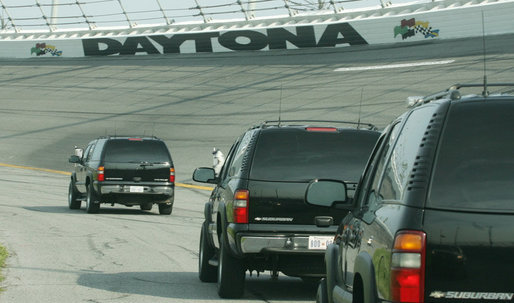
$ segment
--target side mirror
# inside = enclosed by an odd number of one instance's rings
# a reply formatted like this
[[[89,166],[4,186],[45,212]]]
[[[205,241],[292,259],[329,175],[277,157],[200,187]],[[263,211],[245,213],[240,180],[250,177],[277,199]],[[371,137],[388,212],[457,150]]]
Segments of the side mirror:
[[[318,206],[331,207],[337,203],[345,203],[349,202],[347,194],[347,188],[345,183],[341,181],[329,180],[313,180],[309,185],[306,191],[305,197],[305,201],[309,204]]]
[[[217,179],[215,175],[215,172],[213,168],[206,167],[196,168],[193,174],[193,180],[197,182],[215,184],[217,183]]]
[[[69,162],[70,163],[74,163],[76,164],[81,162],[81,158],[80,157],[76,155],[72,155],[71,157],[70,155]]]

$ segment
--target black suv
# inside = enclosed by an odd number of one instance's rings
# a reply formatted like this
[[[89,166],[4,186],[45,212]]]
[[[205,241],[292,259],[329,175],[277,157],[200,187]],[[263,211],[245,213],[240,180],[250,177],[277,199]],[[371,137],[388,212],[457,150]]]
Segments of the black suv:
[[[345,181],[356,183],[379,136],[379,132],[367,129],[326,127],[325,121],[308,121],[317,125],[293,125],[296,121],[269,121],[262,125],[249,129],[232,145],[219,176],[215,176],[214,170],[210,168],[198,168],[192,177],[196,181],[217,184],[205,206],[205,219],[201,231],[199,254],[199,279],[205,282],[218,282],[218,292],[221,297],[240,297],[244,292],[245,270],[261,272],[269,269],[275,278],[279,271],[290,276],[302,277],[306,280],[318,279],[325,274],[323,257],[327,244],[331,242],[337,227],[333,222],[339,222],[348,210],[328,210],[322,207],[307,205],[304,200],[304,193],[311,179],[340,177],[342,172]]]
[[[357,189],[352,211],[343,219],[334,242],[326,251],[327,276],[318,287],[317,302],[428,302],[433,303],[456,302],[512,302],[514,297],[514,233],[514,96],[489,94],[462,96],[459,91],[464,87],[478,85],[456,85],[450,89],[418,100],[414,107],[394,121],[382,134]],[[324,180],[311,183],[307,193],[307,201],[316,205],[334,206],[344,200],[344,183]],[[318,194],[328,187],[336,188],[338,192]]]
[[[80,209],[82,200],[86,200],[86,212],[95,213],[99,211],[100,203],[121,204],[128,206],[139,205],[142,210],[150,210],[155,202],[159,207],[159,214],[171,215],[174,199],[174,192],[175,172],[171,156],[167,147],[163,141],[154,137],[125,137],[113,136],[99,138],[90,142],[85,150],[79,149],[70,157],[69,162],[75,164],[75,168],[72,174],[69,187],[68,202],[70,209]]]

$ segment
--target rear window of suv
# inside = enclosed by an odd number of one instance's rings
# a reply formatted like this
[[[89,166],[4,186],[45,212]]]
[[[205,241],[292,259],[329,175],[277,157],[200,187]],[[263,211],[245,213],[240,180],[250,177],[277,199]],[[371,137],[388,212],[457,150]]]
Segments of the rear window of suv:
[[[480,102],[469,102],[455,103],[451,106],[447,123],[445,127],[435,168],[428,203],[429,207],[455,210],[500,211],[514,212],[514,101],[487,100]]]
[[[124,163],[131,162],[138,163],[142,162],[159,163],[170,162],[169,154],[166,145],[161,141],[155,140],[133,139],[132,140],[126,139],[116,139],[112,140],[108,140],[105,144],[104,162],[113,162]]]
[[[347,130],[335,132],[311,132],[301,129],[282,128],[263,131],[259,136],[250,173],[250,178],[255,180],[274,181],[296,181],[303,182],[318,178],[324,178],[358,182],[371,151],[379,136],[378,132],[359,130]]]

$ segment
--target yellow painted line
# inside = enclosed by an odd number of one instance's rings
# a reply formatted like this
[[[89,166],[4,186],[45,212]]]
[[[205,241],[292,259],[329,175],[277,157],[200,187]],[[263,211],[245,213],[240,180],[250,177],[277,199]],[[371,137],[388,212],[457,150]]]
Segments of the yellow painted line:
[[[20,169],[31,170],[36,171],[40,171],[52,173],[66,175],[71,175],[71,173],[69,172],[55,170],[49,169],[32,167],[16,165],[1,163],[0,162],[0,166],[5,167],[15,168]]]
[[[201,186],[187,184],[181,183],[175,183],[175,185],[180,187],[189,188],[205,190],[212,191],[213,189],[213,187]]]
[[[8,164],[4,163],[0,163],[0,167],[5,167],[21,169],[29,170],[46,172],[64,175],[68,176],[72,174],[69,172],[50,169],[25,166]],[[196,189],[205,190],[211,191],[214,187],[200,186],[181,183],[175,183],[175,185],[179,187]]]

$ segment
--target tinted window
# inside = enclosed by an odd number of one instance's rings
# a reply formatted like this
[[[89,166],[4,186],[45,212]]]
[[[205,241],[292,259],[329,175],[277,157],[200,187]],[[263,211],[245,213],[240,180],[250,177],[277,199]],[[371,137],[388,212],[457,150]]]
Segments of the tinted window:
[[[424,134],[435,110],[438,107],[432,106],[426,106],[415,110],[410,114],[400,134],[392,152],[386,167],[384,176],[380,185],[380,197],[384,200],[402,200],[407,185],[408,177],[411,172],[413,166]]]
[[[105,153],[104,160],[107,162],[150,162],[154,163],[163,162],[170,162],[169,154],[165,145],[162,141],[150,140],[138,140],[116,139],[107,141],[105,145]]]
[[[368,210],[372,212],[376,210],[381,203],[383,197],[379,193],[379,182],[382,178],[385,169],[385,165],[390,149],[394,143],[397,137],[399,130],[399,122],[398,124],[393,125],[387,139],[384,143],[383,147],[380,154],[376,155],[376,157],[379,157],[376,166],[375,174],[371,185],[370,192],[364,204],[368,206]]]
[[[83,156],[83,161],[87,162],[89,160],[92,148],[93,148],[95,141],[91,141],[85,150]]]
[[[334,179],[348,181],[358,181],[363,171],[369,156],[378,138],[379,133],[373,132],[350,130],[339,132],[309,132],[302,129],[273,129],[261,133],[258,139],[250,175],[251,179],[273,181],[306,181],[318,178]]]
[[[241,170],[244,158],[246,156],[246,152],[251,141],[251,139],[255,131],[248,131],[243,137],[236,151],[233,156],[233,162],[230,164],[228,174],[229,177],[238,176],[242,175],[241,174]]]
[[[493,101],[489,100],[484,102],[453,103],[450,109],[447,125],[444,130],[436,165],[434,171],[431,190],[428,205],[432,207],[459,210],[465,209],[472,210],[499,211],[506,210],[514,212],[514,101]]]
[[[105,139],[101,139],[99,140],[98,140],[94,148],[91,152],[91,160],[94,161],[99,161],[101,157],[102,149],[103,151],[103,146],[105,142]]]

